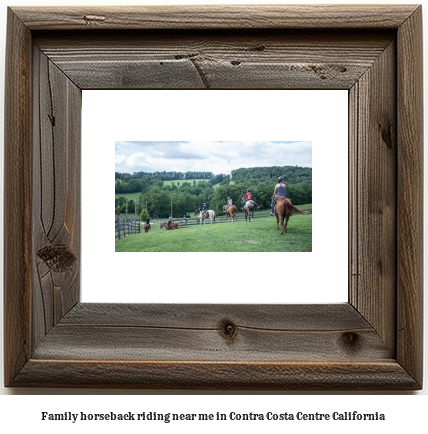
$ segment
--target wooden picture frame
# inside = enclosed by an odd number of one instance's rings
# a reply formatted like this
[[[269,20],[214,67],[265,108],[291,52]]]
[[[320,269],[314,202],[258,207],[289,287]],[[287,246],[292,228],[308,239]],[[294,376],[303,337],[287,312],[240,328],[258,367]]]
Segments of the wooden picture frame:
[[[422,247],[423,243],[422,20],[421,6],[240,6],[9,8],[8,15],[6,75],[5,164],[5,386],[201,389],[353,389],[384,389],[413,390],[422,388]],[[86,304],[80,302],[80,133],[81,89],[349,89],[349,302],[335,305],[246,305]]]

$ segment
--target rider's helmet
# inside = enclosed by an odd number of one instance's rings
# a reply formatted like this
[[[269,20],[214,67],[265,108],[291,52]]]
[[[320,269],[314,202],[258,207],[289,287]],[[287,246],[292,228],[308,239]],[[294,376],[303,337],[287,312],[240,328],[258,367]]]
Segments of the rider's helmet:
[[[230,199],[230,197],[226,198],[229,199]]]
[[[250,192],[250,189],[247,189],[247,192]]]
[[[281,176],[279,177],[278,178],[278,182],[281,182],[285,179]]]

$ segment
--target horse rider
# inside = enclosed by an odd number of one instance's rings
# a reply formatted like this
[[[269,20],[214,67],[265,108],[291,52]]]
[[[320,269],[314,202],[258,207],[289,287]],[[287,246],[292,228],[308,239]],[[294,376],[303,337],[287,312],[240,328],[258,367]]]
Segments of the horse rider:
[[[169,214],[169,218],[167,222],[167,228],[169,229],[172,222],[172,218],[171,214]]]
[[[244,202],[242,204],[242,211],[247,201],[252,200],[252,195],[249,188],[248,190],[247,188],[247,193],[246,193]]]
[[[281,176],[279,177],[278,178],[278,182],[275,187],[274,192],[272,197],[271,210],[270,216],[274,216],[275,215],[274,211],[274,207],[278,197],[281,197],[286,198],[286,186],[283,182],[284,180],[282,176]]]
[[[226,214],[227,212],[228,207],[232,205],[232,200],[229,196],[227,199],[227,203],[225,211]]]
[[[150,219],[148,216],[145,223],[146,224],[150,225]]]
[[[202,214],[207,211],[207,208],[206,203],[203,203],[202,211],[201,209]]]

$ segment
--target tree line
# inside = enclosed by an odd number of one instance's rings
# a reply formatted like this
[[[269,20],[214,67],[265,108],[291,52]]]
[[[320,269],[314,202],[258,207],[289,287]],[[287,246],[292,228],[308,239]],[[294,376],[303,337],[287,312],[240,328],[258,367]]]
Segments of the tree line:
[[[238,168],[240,169],[232,170],[232,179],[236,182],[249,182],[251,183],[264,181],[269,183],[277,180],[278,176],[283,176],[286,183],[289,184],[302,184],[307,183],[312,184],[312,168],[296,166],[272,166],[270,167]]]
[[[225,175],[215,175],[211,172],[203,171],[190,171],[186,172],[168,171],[150,173],[146,172],[136,172],[132,174],[126,173],[115,172],[115,191],[117,194],[124,193],[132,193],[142,191],[153,185],[163,186],[165,181],[177,180],[180,181],[192,181],[198,179],[205,179],[210,181],[212,185],[214,185],[222,181]]]
[[[138,216],[145,209],[151,217],[166,218],[171,212],[171,202],[174,217],[193,216],[192,210],[201,209],[203,203],[206,203],[208,208],[220,214],[229,196],[233,202],[240,210],[241,198],[249,187],[254,199],[264,210],[271,207],[271,199],[278,176],[283,176],[286,184],[287,194],[292,200],[295,205],[303,204],[312,202],[312,169],[295,166],[277,166],[272,167],[238,169],[232,172],[232,176],[226,175],[212,175],[204,181],[195,182],[195,178],[176,178],[181,180],[178,184],[164,185],[163,180],[153,174],[145,174],[138,178],[133,178],[126,176],[118,177],[116,172],[116,194],[125,193],[140,192],[137,203],[131,200],[127,203],[128,213],[137,212]],[[130,191],[124,191],[118,188],[118,180],[129,184],[133,181],[141,181],[136,190]],[[125,212],[127,199],[119,197],[116,201],[116,214]],[[211,172],[187,172],[198,174]]]

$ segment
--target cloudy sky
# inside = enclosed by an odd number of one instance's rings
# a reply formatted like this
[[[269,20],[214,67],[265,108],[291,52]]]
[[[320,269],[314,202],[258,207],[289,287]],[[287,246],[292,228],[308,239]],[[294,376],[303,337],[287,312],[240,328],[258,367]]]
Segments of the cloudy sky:
[[[123,173],[167,171],[209,171],[215,174],[230,174],[232,170],[244,167],[257,167],[295,165],[306,167],[312,167],[312,142],[304,141],[212,141],[208,142],[200,141],[115,141],[115,171]]]

